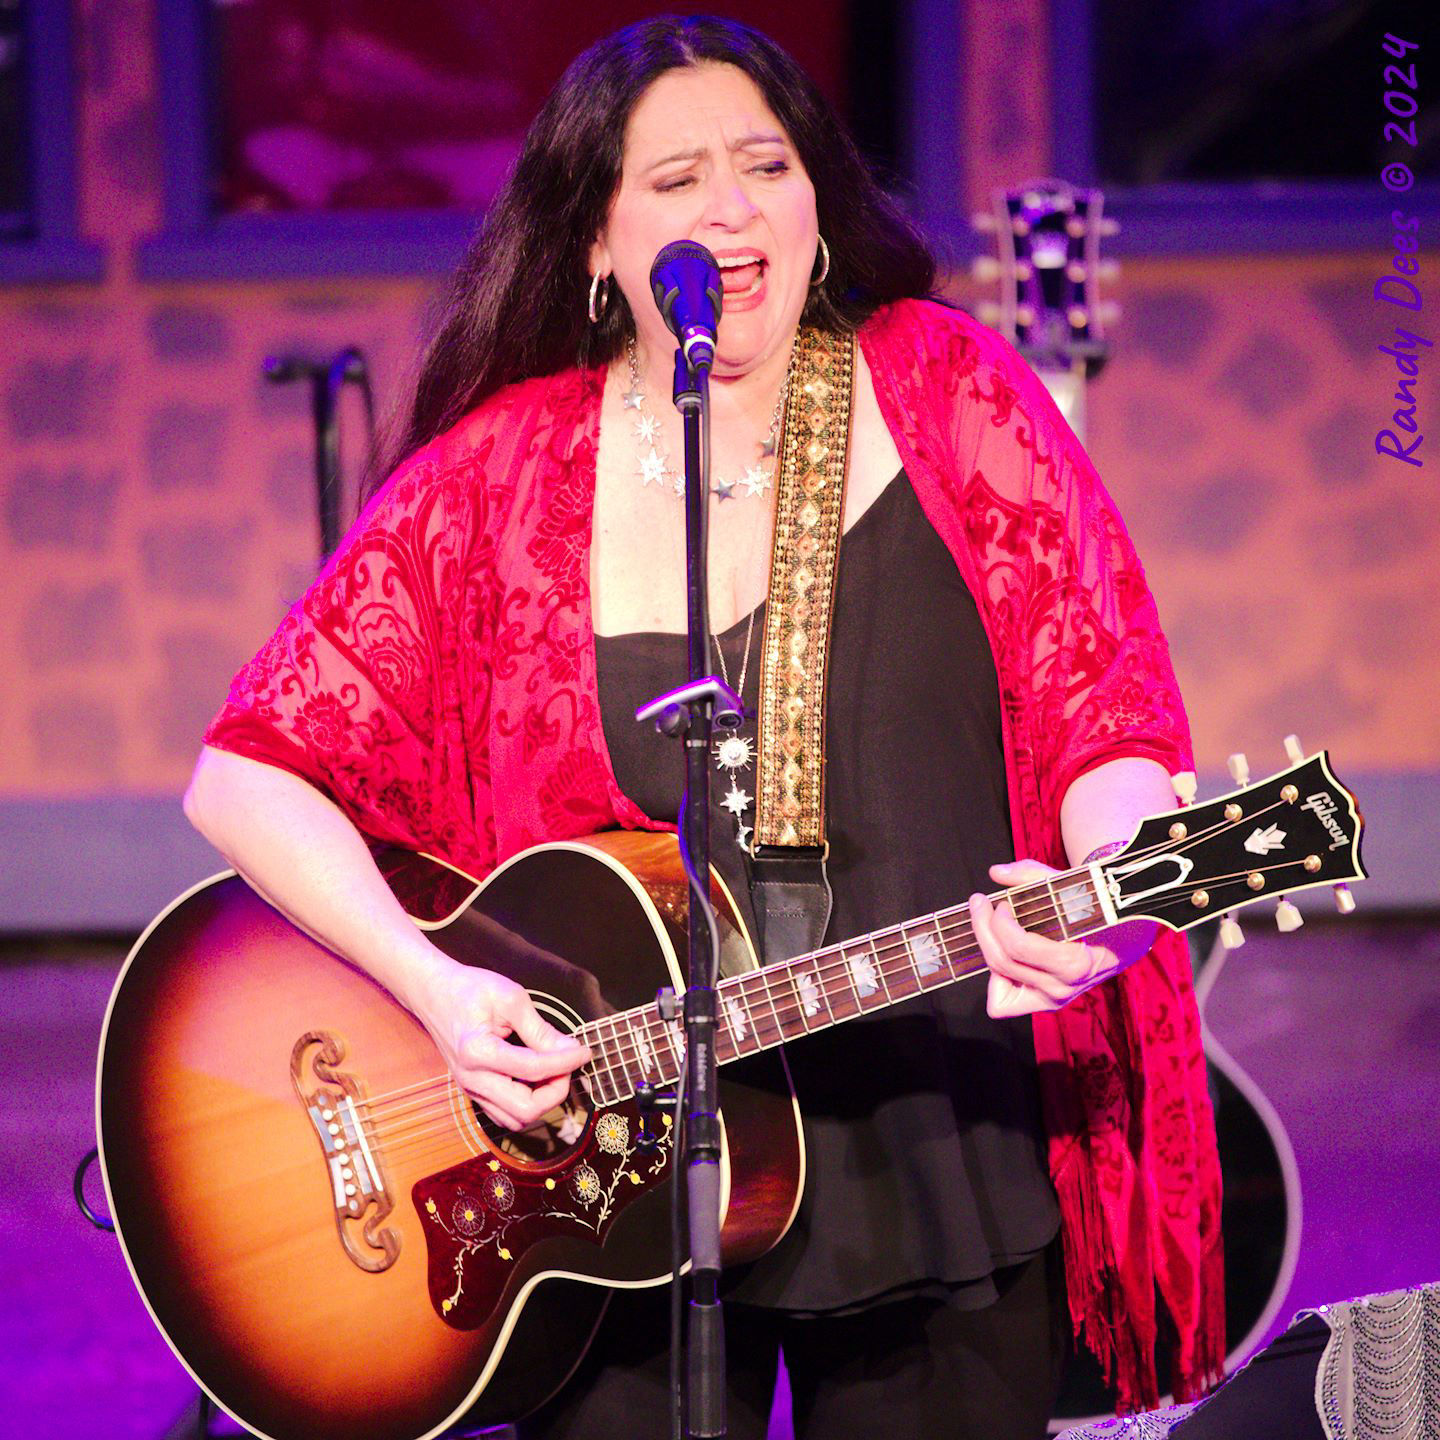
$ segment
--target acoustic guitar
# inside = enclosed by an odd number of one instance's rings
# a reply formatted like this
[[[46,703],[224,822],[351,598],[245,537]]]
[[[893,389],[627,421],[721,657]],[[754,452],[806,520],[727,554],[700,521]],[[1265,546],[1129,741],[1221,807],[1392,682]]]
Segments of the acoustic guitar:
[[[231,872],[196,885],[152,922],[124,964],[107,1012],[98,1062],[97,1127],[107,1196],[131,1274],[163,1335],[206,1393],[250,1430],[274,1440],[423,1440],[458,1421],[509,1421],[537,1407],[565,1381],[597,1327],[612,1288],[663,1284],[669,1277],[669,1191],[677,1165],[669,1116],[636,1102],[646,1086],[674,1086],[683,1062],[683,1035],[655,1006],[657,989],[680,986],[688,893],[673,835],[610,832],[523,851],[479,883],[438,860],[398,851],[382,855],[382,870],[406,910],[444,952],[515,978],[554,1025],[581,1036],[594,1052],[563,1103],[529,1132],[511,1134],[494,1125],[452,1080],[424,1029],[379,986],[296,930]],[[721,880],[713,879],[723,938],[717,1050],[722,1070],[724,1253],[727,1264],[753,1259],[774,1245],[792,1222],[806,1173],[799,1118],[780,1044],[987,971],[962,905],[762,968]],[[1208,803],[1150,817],[1119,855],[1002,893],[1027,929],[1073,939],[1137,916],[1177,929],[1262,898],[1362,878],[1359,813],[1321,752],[1277,775]]]

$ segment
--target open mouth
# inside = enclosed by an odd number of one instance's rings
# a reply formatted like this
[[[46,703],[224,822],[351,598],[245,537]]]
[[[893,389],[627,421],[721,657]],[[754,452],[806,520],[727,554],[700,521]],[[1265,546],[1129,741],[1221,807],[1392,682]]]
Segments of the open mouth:
[[[755,255],[739,255],[716,259],[720,269],[724,296],[728,299],[742,299],[755,294],[762,284],[767,265],[763,258]]]

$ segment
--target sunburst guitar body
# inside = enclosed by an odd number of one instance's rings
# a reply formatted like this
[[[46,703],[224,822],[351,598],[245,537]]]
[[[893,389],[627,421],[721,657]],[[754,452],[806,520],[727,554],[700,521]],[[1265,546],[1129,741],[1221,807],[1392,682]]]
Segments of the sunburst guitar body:
[[[476,1423],[516,1419],[553,1394],[582,1355],[613,1287],[661,1284],[669,1278],[669,1188],[675,1162],[669,1113],[647,1117],[615,1085],[573,1086],[570,1100],[533,1132],[513,1137],[491,1125],[446,1076],[426,1031],[378,985],[305,937],[230,874],[201,885],[157,918],[128,960],[110,1005],[101,1046],[98,1124],[107,1194],[131,1272],[165,1338],[212,1399],[252,1430],[276,1440],[396,1440],[433,1435],[467,1414]],[[435,861],[395,851],[386,878],[438,946],[459,960],[502,970],[531,991],[547,1019],[568,1030],[650,1002],[662,986],[682,989],[675,951],[684,945],[685,883],[672,837],[618,834],[530,851],[480,884]],[[727,1263],[763,1254],[789,1227],[804,1178],[798,1115],[778,1051],[727,1071],[722,1083]],[[728,897],[717,884],[715,895],[731,967],[755,963]]]

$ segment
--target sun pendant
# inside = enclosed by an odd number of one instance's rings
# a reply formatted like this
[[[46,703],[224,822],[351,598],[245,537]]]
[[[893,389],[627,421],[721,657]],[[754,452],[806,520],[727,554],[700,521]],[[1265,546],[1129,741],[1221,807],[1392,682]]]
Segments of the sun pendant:
[[[723,768],[733,772],[748,766],[754,754],[751,740],[747,737],[732,733],[716,743],[715,754],[717,768]]]

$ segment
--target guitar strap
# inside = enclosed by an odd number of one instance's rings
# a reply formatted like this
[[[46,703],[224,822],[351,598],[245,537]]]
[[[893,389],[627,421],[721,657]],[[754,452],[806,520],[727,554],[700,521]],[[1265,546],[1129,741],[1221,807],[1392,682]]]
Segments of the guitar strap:
[[[821,947],[833,900],[826,874],[824,709],[853,396],[856,338],[806,327],[800,331],[784,410],[769,595],[763,645],[759,700],[757,801],[749,871],[762,962],[767,964]]]

